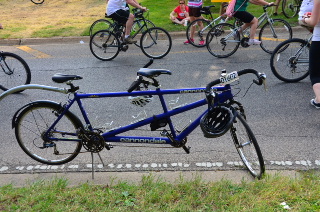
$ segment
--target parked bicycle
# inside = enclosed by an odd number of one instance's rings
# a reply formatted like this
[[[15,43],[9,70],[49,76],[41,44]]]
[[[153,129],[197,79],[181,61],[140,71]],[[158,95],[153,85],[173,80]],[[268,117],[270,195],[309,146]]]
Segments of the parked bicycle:
[[[19,56],[13,53],[7,52],[0,52],[0,89],[4,90],[5,91],[9,89],[20,85],[29,84],[31,80],[31,72],[29,67],[27,63]],[[22,89],[21,91],[18,92],[22,92]]]
[[[219,58],[223,58],[228,57],[232,55],[236,52],[240,45],[245,48],[249,47],[248,42],[249,40],[250,28],[244,29],[240,36],[239,29],[240,23],[236,23],[232,25],[228,23],[221,23],[212,27],[212,28],[207,35],[206,42],[207,48],[210,54],[214,56]],[[258,27],[262,26],[261,27],[258,38],[261,42],[260,46],[266,53],[272,54],[274,50],[280,43],[284,41],[292,38],[292,29],[289,23],[282,19],[272,19],[267,12],[267,8],[274,5],[267,5],[263,7],[263,13],[258,19]],[[241,22],[239,19],[237,22]]]
[[[25,153],[36,161],[46,164],[55,165],[63,164],[72,161],[80,152],[82,147],[91,154],[96,153],[100,156],[99,152],[105,149],[110,150],[112,147],[111,143],[135,143],[169,145],[176,148],[181,148],[188,154],[191,148],[186,145],[188,135],[200,125],[205,136],[211,138],[217,138],[229,131],[235,146],[245,166],[254,177],[261,178],[265,170],[264,161],[257,141],[246,121],[246,116],[242,104],[234,99],[234,95],[230,84],[235,81],[241,76],[249,73],[254,74],[257,80],[252,81],[260,86],[264,81],[266,76],[252,69],[247,69],[227,74],[222,73],[220,78],[209,83],[206,87],[171,89],[162,89],[157,77],[161,75],[172,75],[169,70],[147,68],[153,62],[151,61],[137,72],[137,78],[126,92],[86,93],[78,92],[79,87],[74,85],[72,81],[82,79],[82,76],[57,74],[52,77],[53,81],[57,83],[66,83],[70,88],[61,88],[42,85],[27,85],[14,88],[0,95],[0,101],[6,96],[21,89],[40,89],[67,94],[68,99],[64,104],[46,100],[42,100],[29,103],[18,110],[13,117],[13,124],[17,141]],[[102,127],[90,121],[82,101],[84,99],[113,98],[119,102],[119,97],[129,97],[130,102],[140,107],[144,106],[153,100],[153,95],[164,111],[159,114],[144,118],[125,126],[102,131]],[[170,95],[198,94],[205,93],[205,97],[200,100],[170,109],[164,97]],[[173,116],[201,107],[205,106],[196,119],[188,124],[183,130],[178,130],[172,121]],[[151,131],[160,131],[160,137],[153,137],[131,136],[127,134],[138,128],[149,125]],[[76,102],[83,117],[84,124],[70,109]]]
[[[35,4],[41,4],[45,1],[43,0],[31,0],[31,2],[33,2]]]
[[[290,18],[291,18],[295,17],[298,13],[302,3],[302,0],[282,0],[282,11],[285,17]]]
[[[106,13],[104,17],[108,19],[101,19],[97,20],[90,26],[89,33],[90,37],[92,37],[97,31],[104,30],[108,30],[112,31],[113,21],[111,18],[110,19]],[[141,34],[145,31],[143,27],[144,23],[146,23],[149,29],[150,28],[155,27],[155,24],[146,18],[145,18],[145,22],[138,17],[136,17],[133,23],[131,31],[131,32],[132,37],[133,35],[137,36],[136,33],[136,32],[140,31],[138,32]],[[148,17],[149,13],[149,11],[147,11],[143,13],[143,15],[144,17]],[[138,8],[133,8],[132,10],[133,14],[137,12],[138,12]],[[139,46],[140,43],[136,42],[135,45]],[[139,31],[139,29],[141,28],[143,29]]]
[[[140,37],[140,41],[138,45],[146,56],[150,58],[159,59],[164,57],[170,52],[172,45],[172,41],[171,37],[167,31],[162,28],[158,27],[150,27],[150,23],[144,18],[142,10],[136,10],[135,17],[139,22],[137,31],[133,32],[131,36],[133,38]],[[90,49],[93,55],[97,58],[104,61],[108,61],[114,59],[118,55],[120,51],[127,51],[129,45],[124,42],[124,30],[125,26],[121,24],[114,20],[114,21],[108,30],[101,30],[93,34],[90,40]],[[142,33],[142,36],[137,36]]]
[[[271,69],[274,75],[280,80],[287,82],[297,82],[301,80],[306,78],[309,74],[309,50],[312,38],[312,33],[307,39],[293,38],[283,42],[278,45],[272,55],[270,59],[270,63]]]

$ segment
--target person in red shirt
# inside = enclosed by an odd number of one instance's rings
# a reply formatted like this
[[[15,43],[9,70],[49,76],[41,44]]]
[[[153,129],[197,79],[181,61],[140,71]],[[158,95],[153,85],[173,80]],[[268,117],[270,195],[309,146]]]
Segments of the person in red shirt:
[[[179,6],[176,7],[170,14],[170,18],[173,23],[179,24],[186,25],[190,18],[189,17],[189,7],[185,5],[185,0],[180,0],[179,2]]]

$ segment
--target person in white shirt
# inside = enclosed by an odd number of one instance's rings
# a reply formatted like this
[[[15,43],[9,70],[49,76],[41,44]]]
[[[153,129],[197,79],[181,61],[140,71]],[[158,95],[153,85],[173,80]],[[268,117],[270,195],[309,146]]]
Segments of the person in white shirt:
[[[137,42],[133,40],[130,36],[130,32],[133,24],[134,19],[134,15],[130,13],[130,10],[128,6],[129,5],[142,10],[145,11],[148,9],[146,7],[142,7],[136,0],[106,0],[107,4],[106,11],[106,15],[107,13],[108,17],[112,18],[120,23],[125,24],[125,37],[124,41],[128,44],[133,44]]]

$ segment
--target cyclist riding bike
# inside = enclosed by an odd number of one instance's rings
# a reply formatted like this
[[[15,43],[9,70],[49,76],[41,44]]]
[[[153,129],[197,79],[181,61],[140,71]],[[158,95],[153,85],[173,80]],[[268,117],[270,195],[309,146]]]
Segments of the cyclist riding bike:
[[[233,16],[245,23],[241,26],[240,32],[244,30],[249,27],[251,27],[250,30],[250,38],[248,42],[248,45],[258,45],[262,42],[256,39],[255,38],[256,30],[258,26],[258,19],[255,17],[250,13],[246,11],[249,2],[256,5],[262,5],[260,6],[267,5],[274,5],[274,3],[273,2],[269,3],[263,0],[237,0],[235,6],[234,10],[235,12]]]
[[[129,44],[133,44],[137,42],[130,37],[130,34],[134,19],[134,15],[130,13],[129,6],[127,5],[130,5],[141,10],[146,11],[147,9],[146,7],[142,7],[136,0],[106,0],[107,5],[106,10],[106,14],[111,18],[120,23],[125,25],[125,35],[124,39],[125,43]]]

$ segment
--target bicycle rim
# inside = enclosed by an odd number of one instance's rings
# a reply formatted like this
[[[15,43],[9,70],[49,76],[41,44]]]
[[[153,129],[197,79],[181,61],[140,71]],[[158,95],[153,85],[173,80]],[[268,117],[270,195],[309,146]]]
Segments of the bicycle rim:
[[[230,24],[224,23],[220,23],[222,24],[215,25],[209,32],[206,39],[206,43],[209,53],[216,57],[221,58],[229,57],[230,56],[236,52],[239,47],[240,43],[240,36],[238,31],[236,31],[234,26]]]
[[[163,29],[158,27],[153,27],[155,28],[151,28],[144,32],[140,40],[140,47],[145,55],[151,58],[158,59],[165,57],[170,51],[172,46],[172,42],[171,38],[169,34],[166,30]]]
[[[42,4],[44,1],[45,0],[30,0],[35,4]]]
[[[143,20],[138,20],[134,22],[133,27],[132,25],[131,33],[130,33],[133,38],[140,39],[142,34],[148,29],[155,27],[155,25],[149,20],[145,19],[146,25],[148,26],[146,26],[142,28],[142,27],[144,24]],[[137,46],[140,47],[140,42],[138,42],[134,44]]]
[[[120,48],[120,43],[118,38],[111,32],[107,30],[102,30],[97,32],[91,37],[90,42],[90,49],[93,55],[97,58],[104,61],[112,60],[114,58],[119,54]]]
[[[0,53],[0,89],[4,90],[5,91],[11,88],[22,85],[27,84],[29,84],[31,80],[31,74],[30,69],[27,63],[19,56],[12,53],[7,52],[4,52]],[[23,91],[18,91],[21,92]]]
[[[208,33],[212,27],[211,25],[210,27],[210,22],[206,20],[202,19],[198,19],[189,24],[187,28],[186,33],[187,38],[192,45],[196,47],[204,47],[206,43],[205,41]],[[191,36],[193,32],[193,39],[192,41]]]
[[[300,3],[298,1],[300,0],[283,0],[282,5],[282,11],[285,17],[290,18],[292,18],[298,14],[299,6],[300,8]]]
[[[264,161],[258,144],[253,133],[248,125],[242,116],[238,113],[233,125],[230,130],[232,139],[239,154],[241,159],[248,170],[251,174],[253,176],[259,179],[261,178],[265,170]]]
[[[270,54],[272,54],[275,48],[282,42],[292,38],[292,30],[290,24],[285,21],[281,19],[274,19],[272,23],[272,27],[268,22],[261,28],[259,35],[259,40],[261,40],[262,41],[260,45],[262,49],[266,52]]]
[[[25,153],[35,160],[39,162],[51,165],[56,165],[63,164],[72,160],[77,156],[82,146],[81,141],[66,141],[66,139],[77,139],[76,130],[82,126],[74,116],[68,113],[61,119],[50,133],[50,137],[55,137],[56,141],[44,139],[44,134],[52,123],[57,119],[57,115],[61,109],[61,106],[56,103],[46,103],[42,102],[42,103],[31,104],[23,109],[19,115],[15,123],[15,133],[18,143]],[[65,140],[58,140],[63,139]]]
[[[282,43],[277,47],[272,55],[270,60],[270,64],[273,74],[280,80],[287,82],[297,82],[305,78],[309,75],[309,45],[307,41],[300,39],[292,39]]]
[[[105,19],[100,19],[96,21],[91,25],[89,33],[90,37],[91,37],[98,31],[102,30],[106,30],[113,31],[109,29],[112,25],[113,24],[109,21]]]

